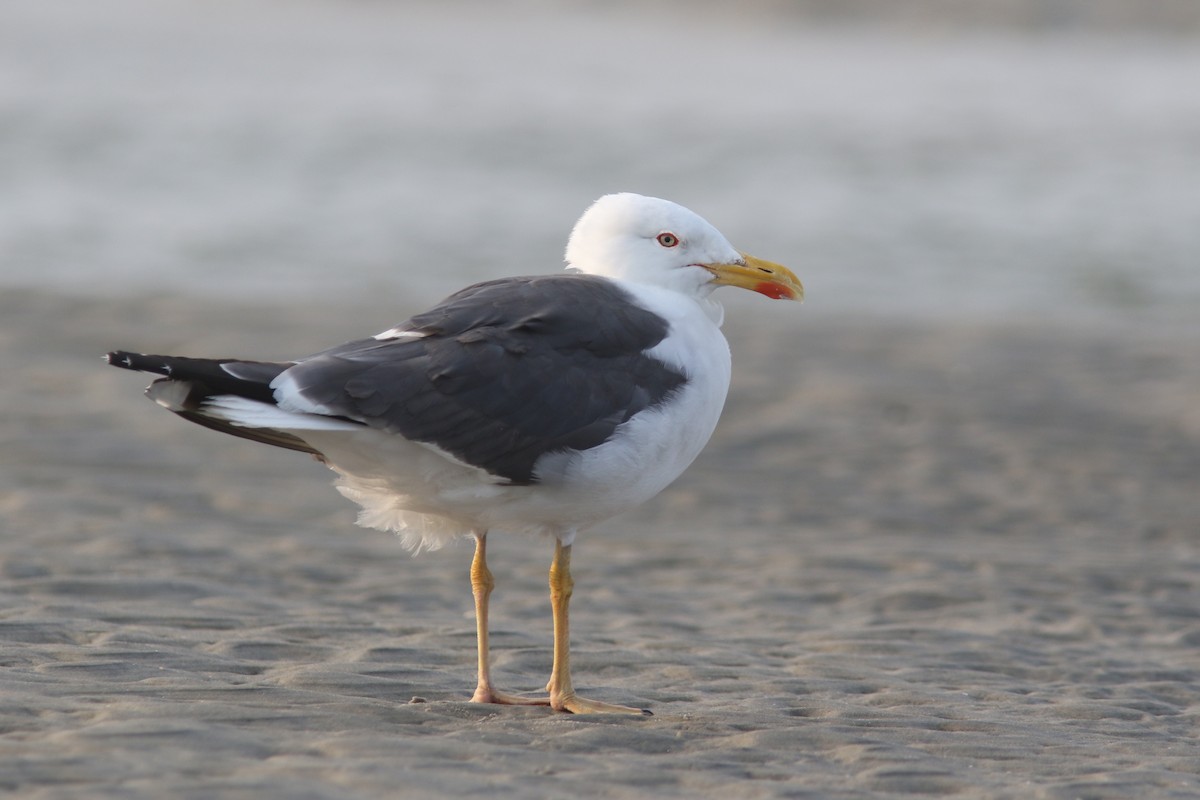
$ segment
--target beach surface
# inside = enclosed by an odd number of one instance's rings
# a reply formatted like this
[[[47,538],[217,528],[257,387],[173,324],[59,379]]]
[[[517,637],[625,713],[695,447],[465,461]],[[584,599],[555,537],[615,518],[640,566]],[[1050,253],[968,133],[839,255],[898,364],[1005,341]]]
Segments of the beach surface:
[[[115,301],[11,290],[0,299],[0,363],[4,363],[0,514],[0,788],[22,797],[853,797],[897,795],[1047,798],[1197,797],[1200,793],[1200,506],[1195,487],[1200,468],[1200,342],[1162,332],[900,321],[827,315],[746,296],[729,305],[735,383],[721,428],[693,468],[657,500],[580,537],[573,619],[576,686],[595,698],[652,708],[653,718],[582,717],[465,702],[473,686],[474,638],[466,545],[411,557],[391,535],[354,527],[354,508],[327,485],[332,474],[303,456],[225,437],[182,422],[139,397],[145,380],[104,366],[98,356],[111,346],[214,355],[285,357],[394,323],[392,307],[234,306],[163,296]],[[493,536],[493,645],[498,682],[507,690],[536,691],[549,675],[550,624],[544,576],[552,548],[545,540]]]

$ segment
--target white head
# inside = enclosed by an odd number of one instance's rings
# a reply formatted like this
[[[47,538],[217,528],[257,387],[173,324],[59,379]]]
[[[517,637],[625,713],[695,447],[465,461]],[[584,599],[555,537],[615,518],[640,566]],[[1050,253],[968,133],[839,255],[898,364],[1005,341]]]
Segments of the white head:
[[[798,279],[786,268],[741,253],[711,224],[687,208],[666,200],[629,193],[604,195],[588,209],[575,225],[566,248],[567,265],[585,273],[670,289],[697,298],[704,298],[719,285],[737,285],[777,298],[801,299],[804,291]]]

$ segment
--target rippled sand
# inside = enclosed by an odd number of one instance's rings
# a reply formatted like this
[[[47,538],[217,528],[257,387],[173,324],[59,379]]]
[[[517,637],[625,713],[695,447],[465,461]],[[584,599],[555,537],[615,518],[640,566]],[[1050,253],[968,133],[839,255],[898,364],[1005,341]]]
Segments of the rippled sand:
[[[97,357],[109,347],[280,357],[302,353],[396,322],[384,308],[228,308],[176,298],[82,301],[33,291],[0,296],[0,482],[0,786],[22,797],[200,797],[309,798],[461,796],[564,797],[856,797],[903,793],[968,797],[1192,797],[1200,793],[1200,531],[1199,342],[1143,331],[879,321],[740,302],[730,311],[736,382],[721,430],[691,472],[653,503],[582,538],[576,547],[575,683],[599,699],[650,706],[652,719],[587,718],[465,703],[473,682],[474,641],[466,546],[410,558],[391,536],[353,527],[354,509],[328,486],[330,474],[310,460],[188,426],[140,398],[142,379],[104,366]],[[496,536],[491,561],[498,580],[493,617],[497,678],[508,689],[535,690],[549,675],[548,543]]]

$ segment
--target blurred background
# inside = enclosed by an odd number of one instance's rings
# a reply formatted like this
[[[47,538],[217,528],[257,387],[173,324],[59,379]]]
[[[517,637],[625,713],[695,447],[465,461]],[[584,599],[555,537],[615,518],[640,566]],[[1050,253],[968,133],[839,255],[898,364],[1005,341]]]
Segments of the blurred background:
[[[596,196],[624,189],[668,197],[701,212],[743,250],[793,266],[809,288],[808,313],[1102,322],[1120,317],[1141,325],[1197,326],[1200,295],[1200,4],[1188,0],[923,0],[600,3],[590,2],[392,2],[361,0],[0,0],[0,285],[87,295],[184,294],[260,302],[394,298],[399,318],[473,280],[557,269],[570,225]]]

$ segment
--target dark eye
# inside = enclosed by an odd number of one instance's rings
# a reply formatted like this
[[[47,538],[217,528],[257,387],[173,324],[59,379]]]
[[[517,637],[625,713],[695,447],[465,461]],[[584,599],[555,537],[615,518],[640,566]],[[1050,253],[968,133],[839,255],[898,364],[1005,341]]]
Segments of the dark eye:
[[[668,232],[663,232],[658,235],[657,238],[658,243],[664,247],[671,248],[677,246],[679,243],[679,239],[675,234]]]

